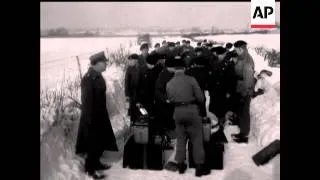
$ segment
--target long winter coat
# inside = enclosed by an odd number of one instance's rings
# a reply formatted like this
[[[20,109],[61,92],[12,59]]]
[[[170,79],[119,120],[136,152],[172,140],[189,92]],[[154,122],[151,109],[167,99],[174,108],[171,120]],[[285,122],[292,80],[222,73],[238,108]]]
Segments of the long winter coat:
[[[102,75],[90,67],[88,71],[84,76],[81,81],[81,102],[82,102],[80,122],[78,132],[76,146],[76,154],[84,154],[88,153],[89,149],[92,150],[92,148],[96,151],[101,151],[105,150],[114,151],[118,151],[115,136],[111,124],[109,117],[108,111],[106,105],[106,84],[104,79]]]

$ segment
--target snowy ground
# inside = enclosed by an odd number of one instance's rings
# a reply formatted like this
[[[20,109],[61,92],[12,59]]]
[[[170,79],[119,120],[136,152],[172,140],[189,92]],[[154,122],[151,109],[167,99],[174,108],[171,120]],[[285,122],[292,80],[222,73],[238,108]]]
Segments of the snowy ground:
[[[256,167],[250,157],[260,149],[254,144],[242,145],[240,144],[230,143],[226,145],[225,160],[225,167],[223,171],[212,171],[212,175],[199,178],[194,178],[194,169],[189,169],[185,175],[181,175],[163,170],[164,171],[149,171],[122,169],[121,153],[116,154],[108,153],[106,159],[111,160],[114,164],[112,168],[105,172],[109,175],[107,179],[115,179],[119,180],[130,179],[150,179],[154,180],[159,179],[195,179],[252,180],[264,180],[279,179],[279,157],[276,158],[267,165],[262,167]],[[110,51],[117,50],[122,42],[122,47],[128,48],[132,52],[138,52],[138,46],[135,46],[136,38],[82,38],[68,39],[63,38],[59,39],[41,39],[41,88],[47,87],[51,88],[57,86],[59,81],[66,79],[75,78],[78,73],[77,64],[74,57],[70,57],[79,54],[82,74],[86,71],[89,62],[88,57],[92,54],[99,51],[105,50],[107,46]],[[227,42],[233,42],[240,39],[245,40],[249,43],[250,53],[253,57],[258,72],[263,69],[269,69],[274,73],[273,78],[274,83],[280,80],[280,68],[271,68],[267,66],[267,62],[264,62],[262,57],[256,54],[252,48],[258,46],[263,45],[268,48],[279,48],[280,34],[273,35],[236,35],[205,37],[200,37],[208,39],[213,38],[213,40]],[[124,109],[123,98],[124,98],[123,91],[117,83],[121,82],[123,75],[121,68],[112,66],[103,74],[107,82],[109,99],[112,99],[114,107],[107,106],[114,109],[115,114],[112,119],[112,125],[115,133],[120,132],[127,124],[126,110]],[[154,38],[153,43],[161,43],[164,39],[171,41],[183,40],[179,36],[177,38]],[[130,48],[130,40],[132,45]],[[195,45],[194,41],[191,45]],[[56,60],[60,58],[64,59]]]

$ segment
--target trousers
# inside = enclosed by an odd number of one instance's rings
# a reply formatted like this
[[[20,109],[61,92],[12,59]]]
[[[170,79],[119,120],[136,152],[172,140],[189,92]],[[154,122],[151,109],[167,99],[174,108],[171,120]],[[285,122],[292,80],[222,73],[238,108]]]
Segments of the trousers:
[[[175,107],[174,114],[174,118],[176,126],[177,146],[176,154],[175,159],[177,162],[182,163],[186,158],[186,145],[189,138],[191,142],[194,146],[193,147],[193,157],[195,164],[203,164],[204,162],[204,156],[205,156],[204,152],[203,139],[202,124],[202,120],[199,114],[199,110],[197,106],[198,105],[187,105],[185,106]]]

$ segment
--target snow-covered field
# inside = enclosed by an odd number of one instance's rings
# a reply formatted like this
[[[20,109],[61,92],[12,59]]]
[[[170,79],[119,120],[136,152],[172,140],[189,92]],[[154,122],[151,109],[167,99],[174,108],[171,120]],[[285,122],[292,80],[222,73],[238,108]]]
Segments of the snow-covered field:
[[[136,44],[136,38],[77,38],[65,39],[67,38],[55,39],[50,38],[48,39],[40,39],[41,43],[41,88],[56,88],[62,80],[72,79],[76,78],[79,73],[77,62],[74,56],[79,55],[82,74],[86,72],[89,62],[88,57],[93,53],[104,50],[114,51],[121,47],[127,48],[130,52],[138,52],[139,47]],[[266,166],[260,167],[256,167],[250,157],[260,149],[253,142],[246,145],[228,143],[225,155],[225,169],[222,171],[213,171],[211,175],[196,179],[247,180],[256,180],[254,179],[267,180],[278,179],[279,169],[279,156]],[[103,75],[107,81],[108,100],[108,111],[114,112],[109,116],[112,116],[111,120],[114,132],[117,133],[127,125],[126,111],[124,107],[124,95],[121,83],[123,80],[123,68],[111,65]],[[249,50],[255,62],[257,72],[263,69],[270,69],[273,73],[271,80],[272,84],[280,81],[280,68],[270,68],[261,56],[257,55],[253,48],[257,46],[263,46],[267,48],[272,48],[280,50],[280,34],[273,34],[269,35],[235,35],[203,37],[199,39],[204,39],[227,42],[234,42],[240,39],[247,41],[249,44]],[[189,169],[187,174],[183,175],[165,171],[153,171],[131,170],[121,168],[121,159],[118,160],[110,170],[105,172],[109,175],[107,179],[138,179],[150,179],[154,180],[159,179],[194,179],[194,170]],[[156,38],[152,39],[152,43],[160,43],[165,39],[168,41],[177,41],[183,39],[179,37],[174,38]],[[58,179],[63,179],[70,180],[66,176],[60,175]],[[66,165],[60,163],[60,169],[66,169]],[[79,172],[73,169],[77,167],[72,165],[72,173]],[[59,162],[68,162],[63,160],[60,155]],[[68,174],[68,170],[61,170]],[[50,145],[44,148],[50,149]],[[52,158],[55,162],[58,158]],[[191,42],[193,46],[197,43]],[[45,149],[40,152],[47,151]]]

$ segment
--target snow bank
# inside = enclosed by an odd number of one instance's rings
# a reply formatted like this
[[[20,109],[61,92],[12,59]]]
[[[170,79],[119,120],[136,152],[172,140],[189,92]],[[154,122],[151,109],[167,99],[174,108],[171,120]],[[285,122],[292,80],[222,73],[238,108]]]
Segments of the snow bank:
[[[273,85],[268,78],[269,77],[263,76],[267,79],[259,79],[256,85],[255,89],[262,88],[265,92],[265,93],[256,97],[252,99],[250,106],[250,110],[251,122],[250,140],[255,141],[260,147],[264,147],[276,139],[280,139],[280,92],[279,94],[280,86],[279,88],[280,81]]]

